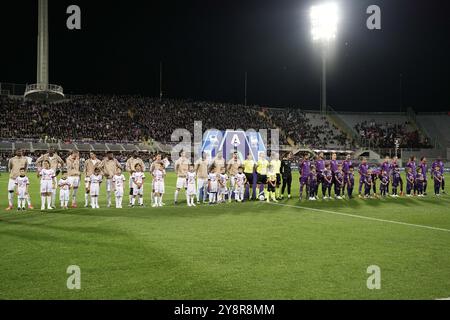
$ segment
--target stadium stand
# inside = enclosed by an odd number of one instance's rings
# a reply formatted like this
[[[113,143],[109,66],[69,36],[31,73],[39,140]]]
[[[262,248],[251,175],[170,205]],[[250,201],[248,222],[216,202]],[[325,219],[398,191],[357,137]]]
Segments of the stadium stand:
[[[416,118],[421,125],[429,136],[436,140],[440,142],[441,146],[449,148],[450,146],[450,115],[446,114],[419,114]]]
[[[418,129],[406,114],[398,113],[384,114],[378,113],[340,113],[339,116],[348,126],[354,129],[359,136],[360,142],[363,146],[369,146],[379,148],[390,148],[394,146],[396,140],[398,139],[401,148],[430,148],[428,138],[421,135]]]
[[[249,107],[232,104],[208,102],[196,102],[188,100],[161,100],[154,98],[135,96],[112,96],[88,95],[74,97],[70,100],[49,105],[15,99],[1,98],[2,116],[0,120],[0,138],[6,141],[20,141],[9,146],[16,149],[20,147],[29,150],[45,150],[51,143],[60,150],[68,150],[73,148],[86,152],[92,150],[103,152],[109,150],[118,151],[138,151],[142,150],[155,151],[167,150],[167,145],[171,143],[171,135],[178,127],[193,132],[195,121],[202,121],[203,130],[213,128],[221,130],[234,129],[265,129],[276,128],[280,129],[281,145],[288,145],[292,147],[326,148],[339,150],[360,147],[356,142],[366,143],[375,148],[393,148],[395,138],[400,138],[402,148],[424,148],[428,146],[427,141],[407,115],[403,114],[367,114],[339,113],[338,117],[329,115],[325,116],[313,111],[304,111],[297,108],[267,108],[256,106]],[[440,135],[447,135],[444,130]]]

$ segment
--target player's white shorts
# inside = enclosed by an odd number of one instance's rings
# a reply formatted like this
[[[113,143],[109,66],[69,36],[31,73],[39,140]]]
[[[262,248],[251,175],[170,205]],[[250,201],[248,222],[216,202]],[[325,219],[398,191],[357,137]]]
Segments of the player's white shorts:
[[[21,187],[23,188],[18,188],[18,197],[19,199],[23,199],[27,198],[27,191],[26,187]]]
[[[218,193],[221,194],[227,194],[228,192],[228,188],[226,187],[219,187]]]
[[[106,182],[106,190],[107,192],[111,192],[113,183],[112,179],[107,179]]]
[[[187,195],[190,196],[196,195],[197,192],[195,183],[191,184],[188,184],[187,187]]]
[[[115,193],[115,197],[123,197],[124,193],[124,189],[122,188],[116,188]]]
[[[133,195],[136,196],[143,196],[144,192],[144,188],[143,184],[139,189],[137,185],[133,183]]]
[[[182,189],[186,188],[186,177],[182,178],[180,177],[177,178],[176,188],[178,189]]]
[[[85,177],[84,182],[85,180],[85,185],[86,191],[89,187],[90,181],[90,177]]]
[[[61,203],[63,201],[69,201],[70,195],[70,190],[61,190],[60,188],[60,199]]]
[[[236,184],[235,187],[235,193],[239,194],[243,194],[245,191],[245,187],[244,185],[240,185]]]
[[[161,181],[157,182],[156,181],[153,183],[153,187],[154,193],[163,194],[165,193],[165,187],[164,182]]]
[[[204,187],[207,187],[208,181],[207,179],[198,178],[197,181],[197,189],[200,190]]]
[[[13,179],[9,179],[8,186],[8,191],[14,191],[16,186],[15,184],[15,180]]]
[[[51,180],[42,180],[40,183],[40,192],[43,193],[53,193],[53,181]]]
[[[72,177],[68,177],[68,181],[73,188],[78,188],[80,184],[80,177],[76,176],[70,176]]]
[[[99,196],[100,187],[99,184],[91,184],[90,189],[90,195],[93,196]]]
[[[216,193],[218,190],[218,183],[217,181],[215,182],[210,182],[210,186],[208,192],[212,193]]]

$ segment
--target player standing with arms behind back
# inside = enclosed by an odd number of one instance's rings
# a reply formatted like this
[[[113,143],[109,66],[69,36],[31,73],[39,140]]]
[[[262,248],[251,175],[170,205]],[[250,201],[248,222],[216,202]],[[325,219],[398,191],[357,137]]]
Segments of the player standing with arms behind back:
[[[55,174],[53,183],[56,187],[57,183],[57,177],[59,174],[60,170],[65,164],[65,163],[59,156],[56,151],[52,146],[51,148],[49,148],[48,152],[36,160],[36,165],[38,169],[43,167],[42,166],[43,161],[48,161],[50,165],[50,168],[54,170]],[[56,208],[56,192],[53,192],[51,196],[51,204],[52,208]]]
[[[25,208],[25,204],[27,197],[29,193],[29,179],[26,175],[26,173],[25,168],[21,168],[19,176],[16,178],[16,182],[15,183],[17,187],[18,204],[17,209],[18,211],[22,210],[26,210]]]
[[[89,157],[89,159],[85,161],[84,167],[85,183],[85,207],[89,207],[90,191],[90,182],[91,176],[93,176],[95,171],[100,165],[100,160],[99,160],[94,152],[90,152]]]
[[[207,155],[204,151],[202,154],[202,158],[198,160],[195,164],[195,170],[197,177],[197,204],[200,204],[200,199],[204,203],[206,203],[207,199],[208,191],[207,192],[208,184],[208,162]]]
[[[117,159],[115,159],[113,154],[110,150],[109,152],[107,152],[106,156],[103,160],[100,165],[100,167],[103,172],[103,176],[105,177],[106,181],[107,203],[107,207],[110,208],[111,206],[112,195],[113,183],[113,178],[118,168],[121,168],[121,166]]]
[[[10,159],[8,163],[9,178],[8,187],[8,206],[5,210],[9,211],[13,209],[14,196],[14,192],[16,185],[16,180],[20,174],[20,170],[23,169],[27,170],[28,163],[26,157],[23,156],[23,150],[16,150],[16,156]],[[30,199],[29,195],[27,195],[28,205],[29,209],[33,209]]]
[[[72,208],[77,208],[77,195],[80,183],[80,178],[81,174],[80,169],[80,161],[79,152],[75,150],[74,150],[70,156],[66,159],[66,166],[68,173],[68,178],[72,191],[73,189],[72,198]]]
[[[144,172],[144,170],[145,166],[143,160],[139,158],[139,155],[137,151],[134,151],[130,159],[127,160],[126,165],[125,167],[130,176],[129,179],[129,186],[130,190],[129,195],[129,204],[130,208],[132,205],[132,201],[134,197],[133,183],[132,179],[132,175],[135,171],[136,166],[138,163],[142,167]]]
[[[48,160],[44,160],[42,163],[43,168],[39,171],[39,175],[41,180],[40,182],[41,202],[41,210],[44,211],[46,207],[46,201],[47,203],[47,210],[53,210],[52,205],[52,196],[55,192],[55,184],[54,180],[56,175],[54,170],[50,168],[50,163]]]
[[[178,202],[178,196],[181,189],[186,189],[186,178],[190,163],[189,159],[187,159],[186,154],[183,150],[180,154],[180,158],[175,162],[175,171],[177,175],[176,190],[174,196],[174,200],[175,206]]]
[[[124,193],[124,186],[126,179],[122,172],[121,168],[117,168],[114,176],[112,180],[113,182],[113,187],[115,195],[115,201],[116,207],[117,209],[122,208],[122,205]]]

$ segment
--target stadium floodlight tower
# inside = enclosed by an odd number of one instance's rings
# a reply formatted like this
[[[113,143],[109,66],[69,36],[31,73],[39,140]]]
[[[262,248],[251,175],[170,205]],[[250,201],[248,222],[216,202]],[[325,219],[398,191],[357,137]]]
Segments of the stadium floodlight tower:
[[[322,74],[321,97],[321,104],[320,108],[321,112],[325,114],[327,111],[327,56],[330,43],[336,38],[339,18],[339,11],[336,3],[331,2],[329,3],[325,3],[312,6],[310,11],[311,25],[311,33],[313,41],[319,44],[321,48],[322,60]]]
[[[47,102],[60,100],[64,98],[63,88],[61,86],[49,84],[49,61],[48,57],[49,47],[48,22],[48,0],[38,0],[38,39],[37,62],[37,83],[26,86],[24,97],[28,99]]]

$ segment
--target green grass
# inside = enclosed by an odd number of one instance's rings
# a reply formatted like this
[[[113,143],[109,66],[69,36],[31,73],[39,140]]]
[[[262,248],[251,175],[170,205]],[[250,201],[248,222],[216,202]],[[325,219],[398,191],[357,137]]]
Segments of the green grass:
[[[106,209],[94,210],[81,208],[74,210],[42,213],[38,210],[21,213],[0,211],[0,299],[432,299],[450,297],[450,196],[438,199],[431,195],[423,199],[352,200],[311,203],[295,199],[281,203],[299,207],[277,206],[258,202],[189,208],[183,203],[175,207],[172,203],[175,178],[171,174],[166,181],[167,191],[165,208]],[[66,268],[72,264],[81,267],[81,291],[71,291],[66,288]],[[367,289],[367,268],[372,265],[381,267],[382,289],[373,291]],[[0,176],[1,206],[6,208],[7,175]],[[32,199],[39,206],[38,183],[32,174]],[[100,205],[105,206],[104,187]],[[149,203],[149,187],[147,183],[146,202]],[[377,220],[361,219],[357,216],[381,219]],[[338,215],[334,213],[347,213],[355,216]],[[427,229],[419,226],[428,226],[441,229]],[[409,224],[395,224],[387,221],[395,221]],[[80,203],[84,202],[80,192]]]

